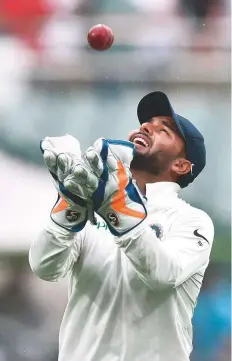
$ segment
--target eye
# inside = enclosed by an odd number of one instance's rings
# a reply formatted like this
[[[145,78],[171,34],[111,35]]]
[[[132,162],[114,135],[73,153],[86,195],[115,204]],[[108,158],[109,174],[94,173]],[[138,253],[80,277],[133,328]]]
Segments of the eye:
[[[167,130],[168,129],[163,128],[162,130],[161,128],[161,131],[167,133],[165,134],[169,134]]]

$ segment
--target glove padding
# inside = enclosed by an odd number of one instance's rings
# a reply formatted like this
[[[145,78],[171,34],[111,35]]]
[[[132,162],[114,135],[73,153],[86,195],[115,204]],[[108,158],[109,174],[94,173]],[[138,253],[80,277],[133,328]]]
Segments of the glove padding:
[[[81,158],[81,151],[79,141],[75,138],[68,134],[61,137],[47,137],[41,141],[40,146],[44,159],[46,165],[53,178],[53,182],[58,192],[58,199],[51,212],[51,219],[60,226],[66,229],[74,232],[78,232],[83,229],[88,219],[94,224],[95,222],[92,203],[90,199],[92,194],[96,190],[98,183],[97,178],[88,173],[87,177],[85,181],[88,185],[83,193],[82,183],[85,175],[83,173],[79,178],[80,182],[76,189],[76,193],[75,195],[69,192],[64,185],[64,181],[68,176],[71,173],[75,175],[79,175],[79,170],[86,167]]]
[[[141,193],[136,183],[132,180],[132,176],[130,170],[130,164],[133,158],[135,150],[133,143],[124,141],[109,140],[101,138],[94,143],[93,147],[88,148],[82,157],[86,165],[85,173],[88,173],[92,171],[97,178],[98,187],[91,197],[95,211],[105,220],[112,234],[116,236],[121,236],[134,228],[146,218],[147,212],[144,203],[146,199]],[[81,168],[79,174],[72,173],[65,179],[64,186],[72,193],[76,195],[81,183],[82,184],[84,194],[89,186],[88,181],[89,177],[85,176],[85,183],[81,182],[82,175]]]

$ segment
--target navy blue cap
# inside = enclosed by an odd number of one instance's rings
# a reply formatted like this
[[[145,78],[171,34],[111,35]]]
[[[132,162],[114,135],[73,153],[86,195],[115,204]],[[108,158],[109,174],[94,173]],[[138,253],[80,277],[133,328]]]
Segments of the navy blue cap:
[[[206,151],[204,143],[204,139],[201,133],[197,129],[190,121],[183,117],[175,113],[166,94],[159,91],[155,91],[144,96],[141,100],[138,105],[137,112],[138,118],[141,124],[150,121],[151,117],[162,116],[170,116],[175,122],[180,134],[185,142],[186,148],[186,158],[190,161],[192,165],[192,169],[189,173],[185,175],[180,177],[178,181],[179,185],[183,188],[193,181],[200,173],[206,165]]]

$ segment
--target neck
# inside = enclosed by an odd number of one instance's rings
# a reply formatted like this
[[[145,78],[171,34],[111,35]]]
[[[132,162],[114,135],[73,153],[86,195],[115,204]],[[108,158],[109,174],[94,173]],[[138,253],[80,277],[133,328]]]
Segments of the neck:
[[[170,174],[165,174],[155,175],[145,172],[147,171],[137,170],[131,169],[131,171],[133,179],[135,179],[141,191],[145,196],[146,192],[146,185],[147,183],[166,182],[173,182],[173,179]]]

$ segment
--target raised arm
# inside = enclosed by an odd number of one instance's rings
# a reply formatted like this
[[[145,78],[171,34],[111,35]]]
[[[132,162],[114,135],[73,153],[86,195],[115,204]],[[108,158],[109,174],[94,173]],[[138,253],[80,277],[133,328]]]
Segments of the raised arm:
[[[51,281],[55,281],[64,276],[72,269],[74,262],[76,262],[81,252],[83,236],[85,233],[85,228],[89,215],[93,217],[93,212],[88,212],[88,192],[94,191],[94,188],[89,187],[85,194],[78,188],[79,192],[75,196],[65,189],[63,182],[72,171],[76,172],[82,164],[80,146],[78,140],[69,135],[59,137],[48,137],[41,141],[41,149],[45,163],[52,177],[53,182],[58,192],[58,198],[56,203],[51,210],[50,219],[44,229],[36,239],[32,243],[29,254],[29,260],[31,268],[37,276],[45,280]],[[88,177],[89,183],[93,186],[96,184]]]
[[[115,236],[115,241],[130,261],[135,269],[139,277],[152,289],[174,287],[178,286],[195,274],[200,271],[205,270],[208,264],[214,235],[214,228],[211,220],[203,211],[200,216],[180,217],[173,226],[166,241],[163,243],[157,238],[151,227],[144,222],[139,226],[130,232],[119,238]]]
[[[34,241],[32,242],[29,253],[29,263],[32,270],[39,278],[48,281],[56,281],[61,278],[66,276],[80,256],[85,231],[84,230],[78,233],[71,232],[57,225],[50,219],[45,227]]]

